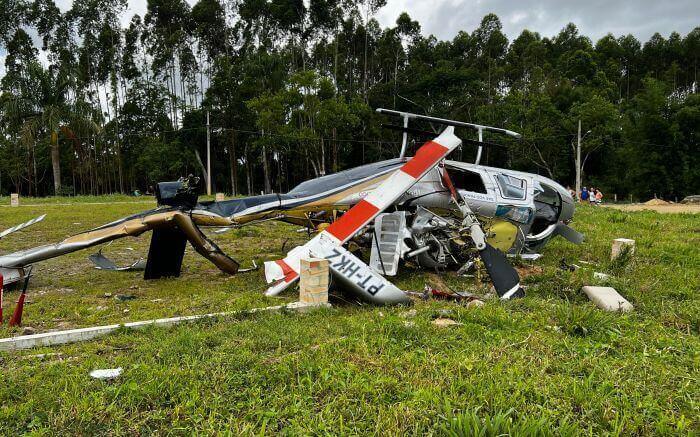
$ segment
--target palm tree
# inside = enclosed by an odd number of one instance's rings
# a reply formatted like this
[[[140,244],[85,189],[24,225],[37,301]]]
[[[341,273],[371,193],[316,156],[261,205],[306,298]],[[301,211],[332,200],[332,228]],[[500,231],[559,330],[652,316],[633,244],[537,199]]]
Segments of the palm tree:
[[[61,190],[61,176],[60,147],[58,139],[60,129],[68,124],[86,126],[95,132],[98,128],[96,124],[86,117],[82,111],[76,111],[69,99],[69,93],[72,83],[67,72],[57,66],[52,66],[46,69],[37,62],[33,62],[28,66],[26,78],[23,82],[22,92],[17,95],[6,98],[4,102],[4,112],[8,117],[17,121],[20,127],[22,142],[28,147],[32,147],[40,138],[48,138],[50,146],[50,152],[54,185],[54,192],[57,196]]]

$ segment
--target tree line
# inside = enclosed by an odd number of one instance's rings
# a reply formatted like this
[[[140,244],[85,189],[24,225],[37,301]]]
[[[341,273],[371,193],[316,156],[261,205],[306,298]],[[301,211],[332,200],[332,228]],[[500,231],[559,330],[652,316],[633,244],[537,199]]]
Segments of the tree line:
[[[382,107],[508,128],[524,134],[521,141],[487,135],[486,139],[506,146],[486,149],[482,164],[532,171],[573,186],[578,122],[582,122],[583,181],[608,193],[645,198],[655,195],[673,198],[700,192],[700,96],[698,92],[698,59],[700,55],[700,26],[684,36],[674,32],[666,38],[657,33],[644,43],[629,35],[607,35],[594,42],[570,23],[550,39],[527,29],[511,42],[504,34],[498,16],[489,13],[472,32],[460,31],[450,42],[422,35],[420,23],[403,12],[392,27],[382,28],[373,17],[387,0],[202,0],[191,6],[184,0],[148,0],[145,16],[134,15],[124,26],[127,0],[82,0],[62,12],[52,0],[0,0],[0,54],[5,54],[5,70],[0,82],[0,193],[17,192],[31,196],[116,193],[147,190],[159,181],[205,172],[206,125],[209,112],[214,190],[237,194],[284,191],[303,180],[398,155],[401,134],[381,128],[386,121],[373,110]],[[466,145],[453,157],[471,162],[476,151]],[[464,130],[457,134],[472,139],[475,133]]]

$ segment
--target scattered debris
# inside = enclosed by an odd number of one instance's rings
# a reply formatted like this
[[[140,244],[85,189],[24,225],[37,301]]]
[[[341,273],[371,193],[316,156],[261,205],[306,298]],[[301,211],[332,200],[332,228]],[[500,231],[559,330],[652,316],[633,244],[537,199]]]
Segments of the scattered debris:
[[[633,310],[633,305],[623,297],[612,287],[589,286],[585,286],[581,289],[595,305],[604,310],[609,311],[618,311],[625,312]]]
[[[417,313],[418,312],[414,309],[411,309],[400,314],[400,317],[405,318],[412,318],[416,317]]]
[[[103,294],[103,297],[106,298],[110,298],[114,295],[111,293],[107,292]]]
[[[415,322],[411,321],[404,321],[404,326],[410,328],[416,327],[415,326]]]
[[[634,254],[635,248],[635,240],[623,238],[618,238],[613,241],[612,245],[611,256],[611,260],[614,260],[624,254],[628,254],[630,255]]]
[[[95,379],[103,380],[107,380],[114,379],[118,377],[122,374],[123,370],[121,367],[113,369],[100,369],[94,370],[90,372],[90,376]]]
[[[438,318],[434,320],[433,319],[432,324],[439,327],[445,327],[452,326],[461,325],[463,324],[452,319],[446,318]]]
[[[588,265],[597,265],[597,263],[583,260],[581,260],[577,261],[581,264]]]
[[[454,310],[448,309],[439,309],[437,313],[437,317],[435,318],[446,317],[450,317],[454,316]]]
[[[564,258],[562,258],[560,262],[560,269],[566,271],[572,271],[572,272],[580,268],[581,267],[575,264],[568,264]]]
[[[458,301],[475,299],[477,297],[474,294],[466,291],[451,291],[453,290],[446,291],[433,288],[426,284],[424,291],[424,295],[431,296],[435,298],[442,299],[449,299]]]
[[[522,253],[518,256],[523,260],[530,261],[535,261],[541,258],[543,254],[535,253]]]
[[[474,299],[467,303],[466,307],[469,308],[483,307],[486,304],[482,301],[477,299]]]
[[[599,272],[594,272],[593,276],[595,279],[604,280],[602,281],[609,280],[611,276],[607,274]]]
[[[32,335],[36,333],[36,329],[30,326],[26,326],[28,327],[24,327],[24,328],[21,335]]]
[[[114,296],[115,299],[119,301],[128,301],[136,299],[136,296],[134,295],[129,295],[131,294],[126,295],[120,294],[118,294]]]
[[[63,355],[63,354],[59,352],[57,353],[45,353],[25,356],[26,359],[35,359],[42,360],[42,361],[48,358],[55,357],[59,358],[60,359]]]

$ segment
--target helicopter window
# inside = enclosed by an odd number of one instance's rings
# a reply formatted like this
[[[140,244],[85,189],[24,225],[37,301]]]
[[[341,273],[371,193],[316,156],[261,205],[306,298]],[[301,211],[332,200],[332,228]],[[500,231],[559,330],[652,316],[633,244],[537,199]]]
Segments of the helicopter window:
[[[480,174],[471,171],[453,168],[449,168],[449,174],[450,178],[454,184],[455,188],[472,192],[486,194],[487,192]]]
[[[526,196],[526,190],[527,186],[525,180],[505,174],[498,174],[496,177],[502,196],[505,198],[520,200],[524,200]]]

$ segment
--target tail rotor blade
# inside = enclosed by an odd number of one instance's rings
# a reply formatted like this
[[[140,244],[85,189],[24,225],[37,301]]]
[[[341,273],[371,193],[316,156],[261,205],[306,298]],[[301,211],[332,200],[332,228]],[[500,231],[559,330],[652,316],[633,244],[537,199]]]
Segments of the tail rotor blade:
[[[501,299],[510,299],[524,296],[524,292],[520,285],[520,279],[517,272],[507,259],[503,253],[486,242],[486,248],[480,251],[480,255],[491,278],[497,293]]]

